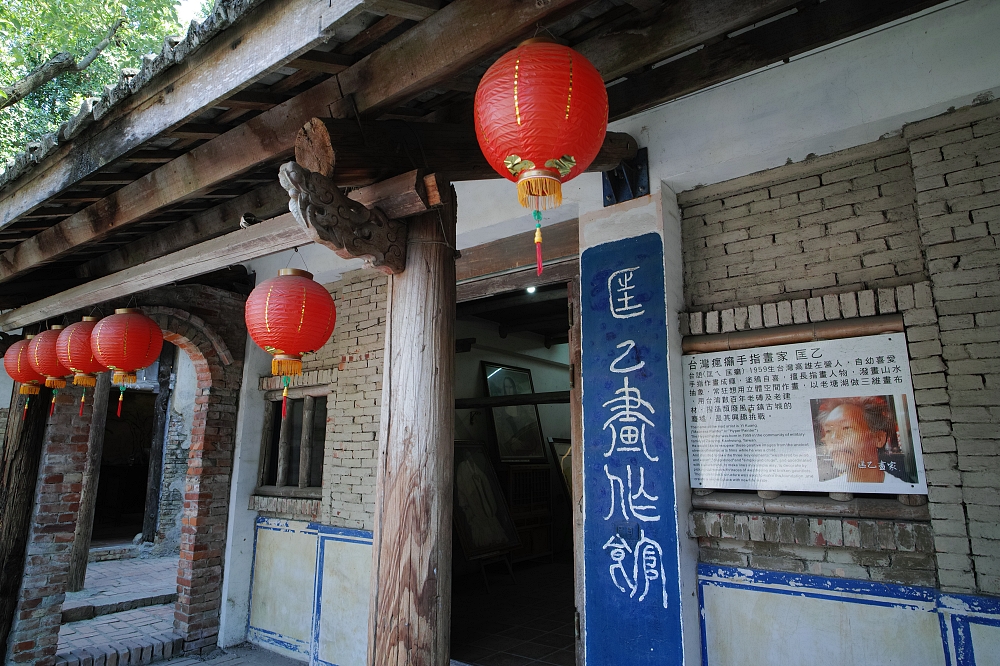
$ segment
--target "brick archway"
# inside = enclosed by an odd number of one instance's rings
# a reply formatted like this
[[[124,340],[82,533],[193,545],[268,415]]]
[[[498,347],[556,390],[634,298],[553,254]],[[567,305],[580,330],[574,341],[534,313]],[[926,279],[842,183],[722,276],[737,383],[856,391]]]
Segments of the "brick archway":
[[[205,321],[183,310],[159,306],[141,308],[163,329],[165,340],[185,351],[194,365],[197,380],[183,508],[178,576],[178,598],[175,609],[174,630],[184,638],[184,653],[201,653],[211,651],[217,643],[221,602],[220,590],[222,581],[232,463],[234,449],[239,390],[242,380],[242,361],[236,361],[223,340]]]

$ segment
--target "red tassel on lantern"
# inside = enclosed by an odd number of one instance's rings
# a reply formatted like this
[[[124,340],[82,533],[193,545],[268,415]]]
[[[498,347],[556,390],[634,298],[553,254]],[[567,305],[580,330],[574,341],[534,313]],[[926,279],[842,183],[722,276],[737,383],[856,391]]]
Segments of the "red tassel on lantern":
[[[483,75],[475,96],[475,126],[480,147],[492,167],[501,175],[517,184],[519,200],[524,207],[539,210],[560,205],[562,197],[561,184],[584,172],[596,157],[603,143],[607,127],[608,99],[604,82],[595,67],[577,51],[542,38],[526,41],[497,60]]]
[[[25,339],[14,342],[8,349],[3,358],[4,367],[7,374],[13,379],[21,384],[18,392],[22,395],[37,395],[40,390],[39,385],[45,383],[45,377],[33,369],[29,362],[28,346],[34,335],[27,335]],[[28,408],[26,403],[25,410]]]
[[[331,336],[336,323],[336,309],[333,299],[324,287],[313,280],[310,272],[286,267],[280,270],[277,277],[264,281],[253,290],[246,303],[245,314],[248,332],[256,344],[273,355],[272,374],[284,376],[299,375],[302,371],[301,356],[321,348]]]
[[[34,370],[45,376],[44,382],[47,387],[57,389],[66,387],[65,376],[71,374],[69,370],[60,363],[56,349],[58,337],[63,327],[57,325],[48,330],[39,333],[28,343],[28,360]]]

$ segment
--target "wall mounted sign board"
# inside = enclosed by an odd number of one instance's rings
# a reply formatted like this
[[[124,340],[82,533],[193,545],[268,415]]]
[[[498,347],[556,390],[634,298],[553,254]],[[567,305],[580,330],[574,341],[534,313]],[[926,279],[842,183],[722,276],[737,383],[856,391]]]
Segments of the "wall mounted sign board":
[[[927,493],[905,335],[889,334],[691,355],[684,357],[685,400],[691,482],[695,488],[906,494]]]
[[[667,337],[662,239],[654,233],[589,247],[581,256],[581,305],[583,404],[584,534],[586,631],[585,644],[587,664],[669,665],[682,663],[678,542],[667,372]]]

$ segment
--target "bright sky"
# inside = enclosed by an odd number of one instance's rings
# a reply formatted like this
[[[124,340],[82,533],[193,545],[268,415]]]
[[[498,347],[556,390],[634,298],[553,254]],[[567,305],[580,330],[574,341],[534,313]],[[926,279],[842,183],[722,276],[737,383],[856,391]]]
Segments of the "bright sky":
[[[201,0],[178,0],[176,7],[181,26],[186,29],[192,19],[198,15],[202,2]]]

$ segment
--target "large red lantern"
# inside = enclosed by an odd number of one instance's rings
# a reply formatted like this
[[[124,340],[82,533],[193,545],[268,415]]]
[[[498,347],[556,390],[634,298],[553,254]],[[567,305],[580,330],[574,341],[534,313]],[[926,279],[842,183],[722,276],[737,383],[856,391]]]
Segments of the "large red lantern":
[[[65,377],[72,372],[60,363],[56,350],[56,345],[62,326],[57,325],[48,330],[40,332],[29,342],[28,349],[29,354],[28,359],[30,364],[37,372],[45,377],[45,385],[50,388],[58,389],[66,387]]]
[[[91,344],[91,335],[98,322],[98,317],[83,317],[82,321],[70,325],[61,331],[57,339],[56,350],[60,363],[74,373],[73,385],[88,387],[96,386],[96,374],[108,370],[96,358],[93,352]]]
[[[302,374],[302,354],[316,351],[328,341],[335,327],[336,309],[333,299],[324,287],[313,280],[310,272],[292,268],[279,270],[279,275],[257,285],[248,298],[245,308],[245,318],[249,334],[256,344],[273,355],[272,374],[282,376],[287,398],[288,376]]]
[[[120,392],[117,416],[121,416],[121,408],[126,384],[137,382],[136,370],[150,366],[159,357],[163,343],[163,333],[157,324],[138,309],[115,309],[115,314],[98,321],[91,333],[91,347],[96,361],[113,371],[112,383],[119,386]]]
[[[481,80],[475,96],[475,126],[480,147],[492,167],[501,175],[517,184],[521,206],[532,209],[536,225],[536,245],[539,273],[541,273],[541,210],[560,205],[562,198],[561,185],[586,170],[600,151],[607,130],[608,98],[604,83],[598,71],[587,59],[573,49],[542,39],[530,39],[504,55],[489,68]]]
[[[37,372],[30,364],[28,347],[33,335],[27,335],[25,339],[14,342],[8,349],[3,358],[5,371],[11,378],[20,383],[19,393],[23,395],[37,395],[40,390],[40,384],[45,383],[45,377]]]
[[[74,373],[73,385],[84,387],[80,398],[79,415],[83,415],[87,388],[96,386],[96,374],[108,370],[95,359],[91,346],[91,334],[97,322],[98,317],[83,317],[82,321],[70,325],[61,331],[57,340],[56,349],[60,363]]]

